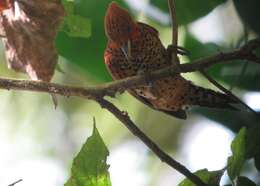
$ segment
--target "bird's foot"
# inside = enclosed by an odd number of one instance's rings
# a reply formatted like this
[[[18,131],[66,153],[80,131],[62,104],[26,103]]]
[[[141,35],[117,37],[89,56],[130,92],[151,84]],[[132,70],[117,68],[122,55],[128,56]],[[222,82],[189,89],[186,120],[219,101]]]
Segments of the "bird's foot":
[[[168,45],[167,50],[168,54],[172,54],[174,50],[175,51],[177,48],[177,54],[184,55],[188,56],[190,53],[188,50],[183,47],[172,45]]]

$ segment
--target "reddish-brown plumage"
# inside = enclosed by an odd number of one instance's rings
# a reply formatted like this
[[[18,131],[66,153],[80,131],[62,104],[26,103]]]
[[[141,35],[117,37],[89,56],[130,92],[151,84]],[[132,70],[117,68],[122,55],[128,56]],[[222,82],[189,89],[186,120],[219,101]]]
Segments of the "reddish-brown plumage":
[[[13,0],[1,0],[0,3],[0,13],[4,10],[10,8],[11,7],[11,3],[13,3]]]
[[[124,78],[142,73],[150,72],[171,65],[170,55],[162,44],[159,38],[158,33],[154,28],[146,24],[134,21],[126,10],[121,8],[113,1],[109,6],[105,18],[105,29],[108,41],[104,56],[106,65],[114,80]],[[162,111],[182,119],[186,118],[185,108],[190,105],[197,105],[210,107],[233,108],[228,104],[233,101],[227,96],[218,92],[193,85],[190,81],[185,80],[181,75],[179,75],[172,77],[168,77],[154,82],[149,86],[142,86],[128,91],[139,100],[155,109]]]

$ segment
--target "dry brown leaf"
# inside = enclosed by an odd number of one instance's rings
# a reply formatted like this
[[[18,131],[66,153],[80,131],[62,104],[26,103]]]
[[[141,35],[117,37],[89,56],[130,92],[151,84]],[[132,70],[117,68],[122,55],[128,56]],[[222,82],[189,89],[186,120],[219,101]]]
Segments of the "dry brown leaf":
[[[14,0],[0,0],[0,12],[1,12],[6,9],[10,8],[13,1]]]
[[[64,16],[64,10],[60,0],[13,0],[11,8],[4,10],[0,16],[0,25],[5,37],[3,39],[8,67],[14,70],[27,73],[31,79],[35,80],[50,81],[54,73],[55,67],[58,59],[58,55],[55,48],[55,40],[59,26]]]

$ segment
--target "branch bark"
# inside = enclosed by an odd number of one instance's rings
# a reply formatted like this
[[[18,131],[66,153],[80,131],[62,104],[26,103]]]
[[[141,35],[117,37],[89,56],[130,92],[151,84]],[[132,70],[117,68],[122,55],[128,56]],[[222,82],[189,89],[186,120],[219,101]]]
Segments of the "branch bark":
[[[171,18],[172,30],[172,45],[177,46],[178,44],[178,24],[177,20],[176,11],[174,0],[168,0],[168,5]],[[176,51],[177,53],[177,50]]]
[[[141,140],[164,162],[178,171],[199,186],[203,186],[207,185],[200,180],[197,176],[193,174],[186,168],[163,151],[133,123],[127,114],[121,111],[111,103],[104,99],[104,96],[109,96],[114,97],[117,92],[121,93],[127,89],[146,84],[147,82],[147,76],[143,75],[138,75],[110,83],[108,83],[93,87],[77,87],[37,81],[21,80],[10,79],[4,78],[0,78],[0,89],[13,90],[34,91],[60,95],[68,97],[73,96],[81,97],[85,99],[89,99],[97,101],[101,106],[111,112],[116,117],[135,135]],[[149,75],[150,81],[152,81],[169,76],[175,75],[179,73],[184,73],[198,71],[202,71],[216,64],[221,63],[229,62],[232,60],[246,60],[260,64],[260,58],[254,54],[254,50],[260,46],[260,38],[258,38],[249,42],[240,49],[230,52],[217,54],[212,56],[197,60],[192,63],[184,64],[177,66],[173,66],[153,72]]]
[[[257,115],[257,112],[254,110],[244,102],[236,96],[230,91],[224,87],[211,77],[208,73],[203,70],[200,71],[203,76],[211,83],[216,87],[227,95],[231,97],[239,103],[246,107],[247,109],[256,115]]]
[[[238,50],[226,53],[221,53],[205,58],[197,60],[192,63],[180,65],[177,54],[178,38],[178,26],[174,0],[168,0],[168,1],[172,24],[172,43],[173,47],[172,56],[172,66],[153,72],[147,78],[147,75],[139,75],[131,77],[114,82],[92,87],[78,87],[38,81],[18,80],[14,79],[0,78],[0,89],[13,90],[33,91],[38,92],[43,92],[51,94],[56,94],[68,97],[75,96],[96,101],[103,108],[109,111],[123,123],[125,127],[127,127],[132,134],[136,136],[152,151],[164,162],[181,173],[189,179],[195,184],[199,186],[206,186],[206,184],[197,176],[191,172],[184,166],[166,153],[142,131],[137,126],[130,118],[127,113],[121,111],[113,104],[105,99],[103,98],[106,96],[115,97],[117,91],[121,93],[130,88],[147,84],[147,80],[149,77],[149,81],[154,81],[169,76],[173,76],[180,73],[184,73],[198,71],[204,72],[204,75],[214,84],[218,86],[217,82],[213,81],[205,72],[206,69],[216,64],[221,63],[228,62],[239,59],[255,62],[260,64],[260,58],[254,54],[254,50],[260,46],[260,38],[251,41]],[[14,185],[21,181],[20,179],[9,186]],[[220,84],[219,87],[221,89]]]
[[[130,88],[136,87],[142,85],[147,85],[147,80],[149,77],[149,81],[154,81],[169,76],[173,76],[180,73],[186,73],[198,71],[205,70],[212,66],[216,64],[223,63],[227,63],[233,60],[247,60],[256,63],[260,64],[260,58],[256,56],[253,52],[257,47],[260,47],[260,38],[258,38],[249,42],[238,50],[233,51],[225,53],[220,53],[204,58],[196,60],[190,63],[182,64],[177,67],[175,65],[174,67],[170,66],[166,68],[154,71],[149,74],[149,76],[145,75],[138,75],[119,80],[112,82],[90,87],[84,87],[86,88],[58,84],[54,83],[50,83],[37,81],[23,80],[10,79],[4,78],[0,78],[0,88],[10,90],[10,89],[17,90],[31,91],[51,93],[69,97],[71,96],[84,97],[82,98],[92,99],[96,97],[102,97],[107,96],[114,97],[117,92],[121,93]]]
[[[24,180],[20,179],[18,180],[13,183],[8,185],[9,186],[14,186],[20,182]]]
[[[177,55],[178,47],[178,25],[175,6],[174,0],[168,0],[168,5],[171,18],[172,30],[172,43],[173,49],[171,55],[171,59],[172,63],[174,66],[178,66],[180,63],[179,59]]]
[[[131,133],[137,137],[152,151],[158,156],[161,161],[166,163],[171,167],[181,173],[189,179],[194,183],[199,186],[206,186],[206,184],[197,176],[191,172],[183,165],[174,159],[166,153],[154,142],[144,133],[142,132],[130,118],[126,112],[124,112],[120,111],[117,107],[110,102],[102,98],[96,99],[96,101],[100,104],[102,108],[104,108],[110,112],[116,117],[128,128]]]

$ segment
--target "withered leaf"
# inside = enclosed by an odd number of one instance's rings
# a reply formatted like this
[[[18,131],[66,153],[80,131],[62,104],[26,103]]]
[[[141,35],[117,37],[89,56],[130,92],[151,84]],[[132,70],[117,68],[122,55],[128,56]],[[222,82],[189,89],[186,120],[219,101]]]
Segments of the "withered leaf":
[[[6,9],[10,8],[13,1],[11,0],[1,0],[0,3],[0,12],[1,12]]]
[[[58,55],[55,48],[55,40],[59,26],[63,19],[65,13],[60,0],[14,0],[11,7],[3,11],[0,16],[0,27],[4,34],[3,41],[5,48],[5,53],[8,65],[8,67],[14,70],[27,73],[31,79],[35,80],[50,81],[54,73],[55,67],[58,59]]]

